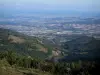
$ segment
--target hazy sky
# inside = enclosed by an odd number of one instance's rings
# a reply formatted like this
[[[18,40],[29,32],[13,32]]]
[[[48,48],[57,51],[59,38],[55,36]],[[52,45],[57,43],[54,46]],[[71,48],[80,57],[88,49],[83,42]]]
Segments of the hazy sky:
[[[73,11],[79,11],[86,12],[84,11],[88,12],[86,11],[94,12],[98,12],[99,11],[100,13],[100,0],[0,0],[0,9],[9,9],[24,10],[61,10],[70,11],[68,10]]]

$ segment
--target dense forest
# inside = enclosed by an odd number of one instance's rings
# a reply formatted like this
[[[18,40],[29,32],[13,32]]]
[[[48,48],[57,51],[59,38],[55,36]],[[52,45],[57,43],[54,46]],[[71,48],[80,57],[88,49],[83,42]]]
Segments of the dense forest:
[[[45,75],[95,75],[99,73],[99,70],[100,66],[99,61],[81,61],[81,60],[69,62],[58,62],[54,63],[56,62],[52,62],[44,61],[39,59],[33,58],[30,56],[23,56],[19,55],[12,51],[8,51],[4,52],[1,52],[0,54],[0,64],[1,63],[1,61],[3,61],[2,65],[3,64],[5,64],[5,62],[9,64],[11,68],[12,67],[16,69],[21,73],[23,74],[21,75],[43,75],[41,74],[37,74],[39,73],[34,74],[33,71],[34,73],[34,69],[38,70],[45,73],[47,72],[49,74],[42,74]],[[0,68],[1,70],[6,68],[7,66],[7,64],[2,66],[1,64],[0,65]],[[20,71],[20,69],[28,69],[27,70],[31,69],[31,73],[30,71],[28,72],[27,72],[24,70],[22,71],[24,72]],[[3,75],[3,73],[1,72],[2,74],[0,75]]]

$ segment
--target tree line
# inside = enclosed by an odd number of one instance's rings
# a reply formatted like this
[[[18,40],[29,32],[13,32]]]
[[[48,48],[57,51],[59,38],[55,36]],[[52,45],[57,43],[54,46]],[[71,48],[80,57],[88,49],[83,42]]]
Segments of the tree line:
[[[80,61],[65,62],[54,62],[56,63],[52,62],[48,62],[43,60],[41,60],[37,58],[33,58],[30,56],[23,56],[19,55],[16,53],[12,51],[8,51],[4,52],[0,52],[0,60],[6,59],[8,63],[12,66],[15,65],[13,66],[25,68],[38,69],[44,72],[49,72],[54,75],[96,75],[96,73],[99,73],[99,69],[100,67],[99,63],[98,63],[94,61],[84,61],[78,60]]]

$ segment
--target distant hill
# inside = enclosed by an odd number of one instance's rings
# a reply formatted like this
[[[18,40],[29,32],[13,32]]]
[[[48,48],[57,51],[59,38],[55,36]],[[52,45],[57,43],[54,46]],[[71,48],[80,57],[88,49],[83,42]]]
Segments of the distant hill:
[[[65,54],[68,54],[66,55],[65,56],[63,60],[67,61],[70,60],[95,60],[100,58],[100,53],[99,55],[100,51],[100,40],[98,40],[92,37],[85,36],[81,36],[81,37],[74,39],[70,41],[64,43],[62,46],[65,52]]]
[[[9,50],[16,51],[18,53],[22,54],[23,55],[27,55],[38,58],[43,59],[47,58],[50,54],[52,51],[51,50],[53,49],[45,44],[41,43],[41,39],[40,39],[36,37],[32,37],[16,32],[11,30],[5,29],[0,28],[0,51],[5,51]]]

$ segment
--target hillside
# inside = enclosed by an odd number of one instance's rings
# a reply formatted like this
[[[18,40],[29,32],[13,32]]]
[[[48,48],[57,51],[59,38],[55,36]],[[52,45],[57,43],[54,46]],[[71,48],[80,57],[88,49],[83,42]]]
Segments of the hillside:
[[[83,60],[81,59],[88,60],[92,60],[99,59],[100,57],[99,52],[100,54],[100,40],[98,40],[92,37],[85,36],[81,36],[81,37],[73,39],[73,40],[66,42],[62,45],[63,49],[63,50],[65,53],[66,54],[64,60],[68,60],[66,61],[71,60]]]
[[[34,69],[30,68],[32,69],[26,68],[14,67],[13,65],[13,67],[4,59],[2,60],[0,60],[0,75],[51,75],[51,74],[47,72],[43,73],[45,72],[38,70],[40,69]]]
[[[18,53],[22,54],[23,55],[27,55],[38,58],[43,59],[47,58],[50,54],[51,56],[52,48],[53,47],[48,46],[45,44],[41,43],[41,39],[37,38],[38,37],[33,37],[22,34],[11,30],[3,29],[0,28],[0,51],[5,51],[9,50],[16,51]]]
[[[100,54],[99,56],[100,50],[100,40],[98,40],[92,37],[85,36],[75,37],[77,38],[72,37],[70,41],[64,42],[61,43],[61,50],[58,50],[58,48],[53,49],[52,45],[49,44],[48,39],[46,43],[46,37],[45,40],[45,44],[44,41],[40,41],[44,39],[42,39],[35,37],[28,36],[11,30],[5,29],[0,29],[0,75],[94,75],[98,73],[99,73],[98,69],[100,66],[100,60],[99,62]],[[46,58],[48,60],[40,60]],[[57,60],[59,60],[60,58],[61,62]],[[67,61],[68,62],[63,62],[63,61]],[[94,61],[89,61],[92,60]]]

